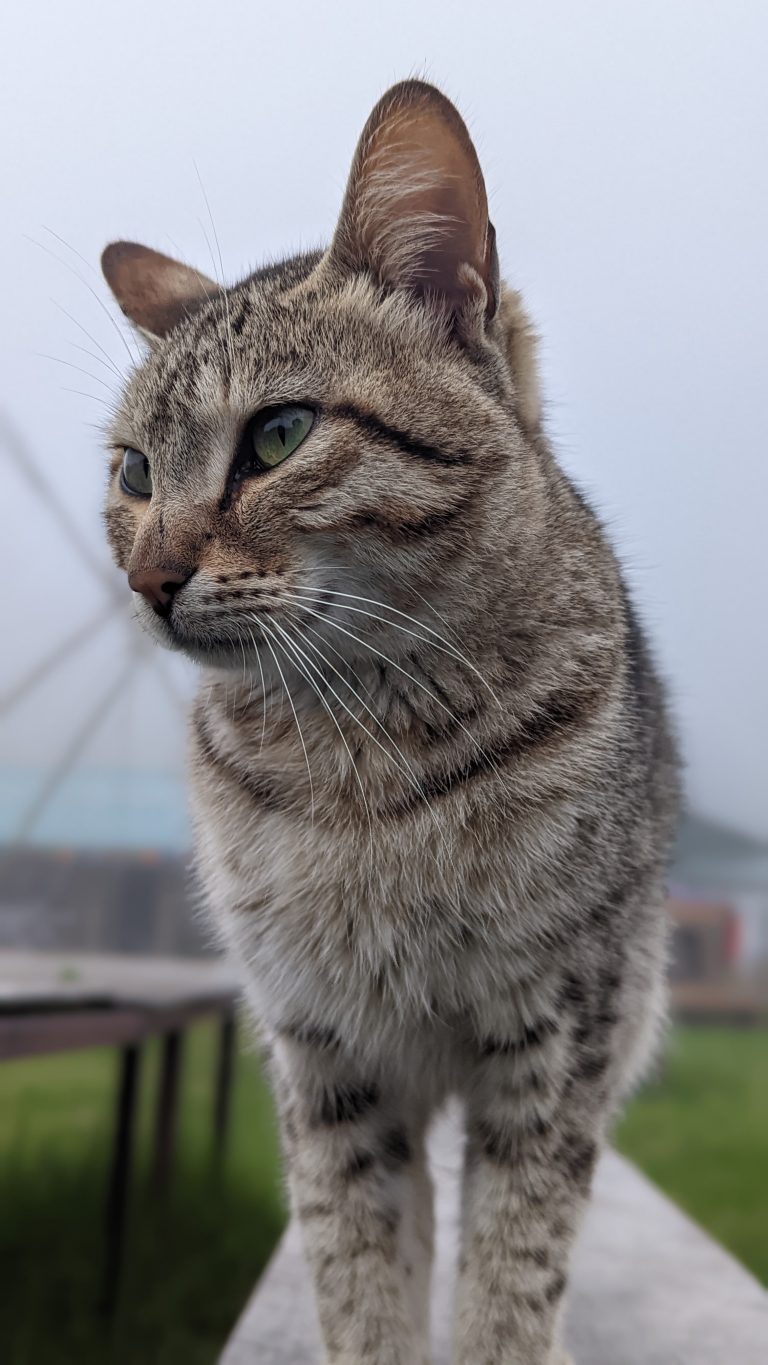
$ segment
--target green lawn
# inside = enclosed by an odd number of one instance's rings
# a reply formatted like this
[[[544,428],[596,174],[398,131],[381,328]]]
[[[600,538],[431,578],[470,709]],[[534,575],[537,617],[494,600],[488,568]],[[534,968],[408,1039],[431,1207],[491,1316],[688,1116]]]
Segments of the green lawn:
[[[254,1056],[244,1054],[238,1061],[229,1146],[222,1178],[216,1179],[211,1170],[210,1107],[215,1037],[208,1026],[191,1031],[183,1064],[179,1152],[170,1199],[160,1206],[148,1187],[148,1157],[157,1054],[147,1049],[141,1085],[140,1139],[121,1308],[111,1333],[100,1323],[95,1308],[102,1251],[103,1198],[111,1131],[111,1100],[115,1082],[115,1054],[101,1050],[2,1064],[0,1076],[0,1359],[8,1365],[212,1365],[278,1236],[284,1218],[277,1169],[277,1148],[269,1099]]]
[[[148,1190],[149,1127],[157,1058],[151,1050],[145,1059],[138,1168],[129,1235],[123,1302],[112,1333],[100,1325],[95,1307],[102,1250],[103,1194],[109,1145],[115,1058],[106,1050],[0,1065],[0,1353],[4,1365],[211,1365],[263,1266],[283,1221],[270,1102],[254,1056],[244,1054],[239,1061],[229,1153],[221,1180],[212,1177],[210,1162],[210,1091],[215,1039],[206,1026],[192,1032],[184,1064],[179,1155],[171,1197],[163,1207]],[[685,1029],[673,1034],[662,1077],[636,1097],[618,1131],[618,1145],[768,1283],[768,1142],[768,1033]]]
[[[755,1275],[768,1285],[768,1031],[681,1027],[672,1034],[660,1076],[635,1098],[617,1132],[617,1145],[693,1217],[749,1267]]]

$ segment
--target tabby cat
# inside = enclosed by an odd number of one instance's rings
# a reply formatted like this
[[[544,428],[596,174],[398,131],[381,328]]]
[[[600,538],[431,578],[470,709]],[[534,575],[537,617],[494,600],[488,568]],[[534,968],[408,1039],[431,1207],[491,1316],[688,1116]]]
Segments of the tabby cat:
[[[102,268],[118,303],[149,343],[146,358],[129,379],[113,424],[106,526],[116,561],[127,572],[141,622],[160,644],[186,652],[203,670],[191,727],[191,785],[198,868],[220,937],[246,968],[248,1004],[268,1044],[292,1201],[311,1267],[328,1363],[335,1365],[421,1365],[427,1361],[432,1212],[424,1134],[447,1095],[460,1095],[467,1125],[455,1333],[458,1365],[563,1365],[559,1320],[572,1244],[608,1125],[652,1050],[663,1012],[663,876],[677,805],[677,766],[659,685],[614,556],[592,510],[559,468],[542,431],[533,334],[519,297],[501,281],[482,174],[467,129],[452,104],[431,85],[407,80],[381,98],[362,133],[331,247],[265,267],[228,289],[155,251],[123,241],[105,249]]]

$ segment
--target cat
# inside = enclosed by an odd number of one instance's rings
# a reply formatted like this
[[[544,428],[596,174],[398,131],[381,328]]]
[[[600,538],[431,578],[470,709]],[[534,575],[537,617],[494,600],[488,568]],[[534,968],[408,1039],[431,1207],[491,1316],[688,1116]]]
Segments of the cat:
[[[501,281],[482,172],[463,119],[438,89],[414,79],[395,86],[377,103],[360,139],[331,247],[266,267],[230,289],[144,246],[116,242],[103,253],[103,271],[118,303],[149,343],[146,358],[129,380],[111,430],[106,531],[150,634],[203,667],[191,724],[190,776],[197,863],[218,934],[247,970],[247,1002],[267,1043],[293,1209],[301,1222],[329,1365],[425,1365],[433,1210],[424,1135],[446,1096],[459,1095],[467,1124],[455,1333],[457,1365],[563,1365],[560,1319],[571,1247],[610,1122],[652,1052],[664,1013],[664,874],[678,807],[678,763],[661,687],[613,552],[592,509],[557,465],[542,428],[533,331],[519,296]]]

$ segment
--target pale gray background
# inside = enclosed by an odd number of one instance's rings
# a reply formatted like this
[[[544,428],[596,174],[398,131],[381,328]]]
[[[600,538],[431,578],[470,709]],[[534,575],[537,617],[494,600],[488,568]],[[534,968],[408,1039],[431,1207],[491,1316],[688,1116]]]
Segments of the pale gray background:
[[[481,152],[506,277],[523,290],[540,328],[550,431],[564,462],[599,503],[621,552],[673,687],[686,751],[691,802],[699,812],[761,838],[768,836],[766,584],[768,255],[768,10],[761,0],[556,0],[544,2],[335,4],[181,3],[16,0],[4,13],[1,65],[3,307],[0,404],[53,480],[83,535],[100,555],[103,466],[95,424],[106,415],[111,372],[70,344],[92,345],[51,300],[71,312],[121,367],[129,361],[122,342],[96,300],[68,266],[106,301],[100,277],[44,230],[49,227],[94,265],[106,240],[130,236],[214,270],[204,235],[212,235],[195,163],[211,204],[228,280],[272,256],[328,240],[356,138],[374,100],[393,80],[418,72],[440,84],[460,105]],[[1,440],[3,612],[2,689],[98,608],[105,595],[7,460]],[[116,621],[3,726],[0,765],[44,767],[60,753],[71,730],[123,666],[126,627]],[[174,769],[181,747],[178,711],[156,669],[149,666],[90,740],[85,766]],[[39,351],[90,370],[102,383],[36,355]],[[28,240],[30,236],[63,259],[66,268]]]

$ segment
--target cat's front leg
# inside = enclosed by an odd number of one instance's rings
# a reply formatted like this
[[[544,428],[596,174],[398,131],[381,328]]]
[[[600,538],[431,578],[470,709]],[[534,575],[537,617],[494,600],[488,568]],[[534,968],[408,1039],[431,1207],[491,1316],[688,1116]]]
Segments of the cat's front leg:
[[[311,1270],[328,1365],[428,1365],[427,1309],[431,1227],[431,1196],[423,1149],[423,1121],[414,1113],[407,1113],[380,1075],[365,1073],[319,1030],[303,1030],[304,1037],[281,1038],[275,1050],[274,1067],[292,1203],[301,1224],[306,1253]]]
[[[589,1190],[603,1128],[604,1096],[592,1076],[575,1079],[569,1038],[554,1016],[547,1015],[507,1037],[498,1035],[484,1042],[468,1092],[462,1250],[457,1325],[457,1365],[565,1365],[570,1360],[559,1339],[559,1321],[572,1243]]]

